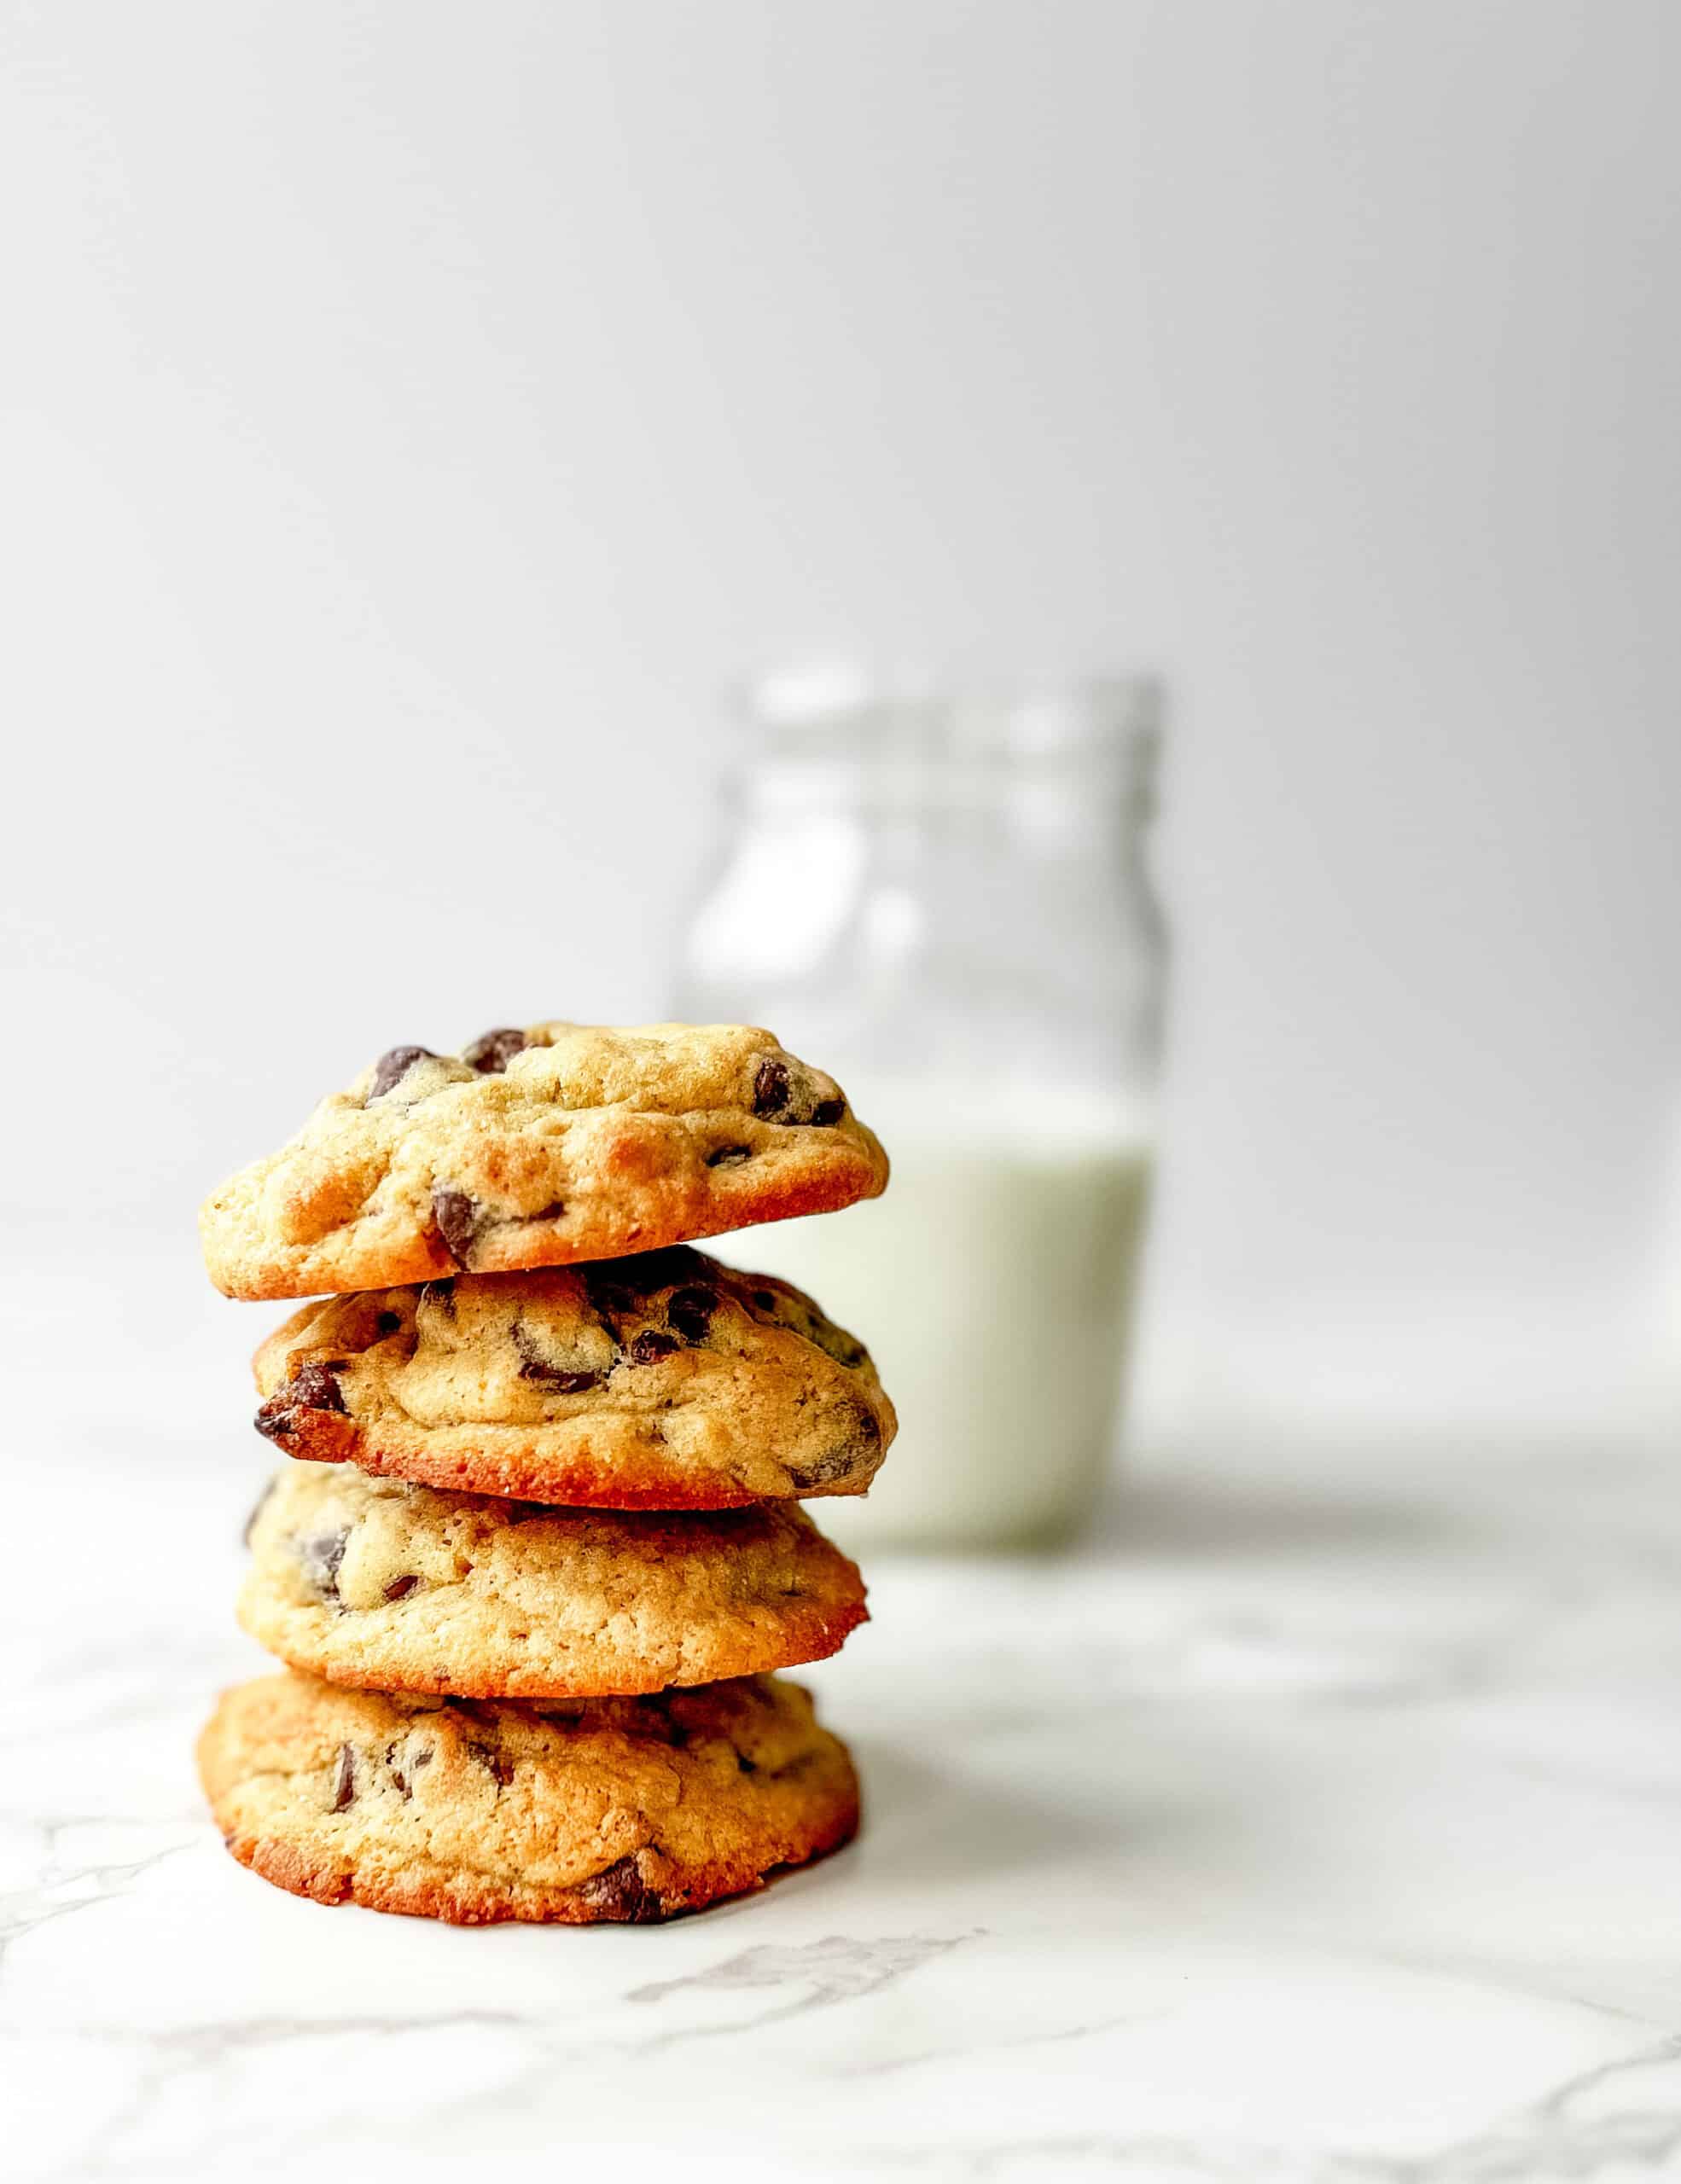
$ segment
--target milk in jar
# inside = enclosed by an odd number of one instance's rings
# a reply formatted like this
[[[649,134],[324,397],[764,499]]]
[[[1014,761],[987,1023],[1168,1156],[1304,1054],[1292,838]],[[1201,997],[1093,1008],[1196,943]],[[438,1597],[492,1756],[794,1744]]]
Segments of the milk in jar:
[[[748,1229],[708,1244],[722,1258],[791,1279],[867,1344],[899,1415],[899,1434],[866,1501],[828,1497],[812,1509],[823,1528],[858,1551],[887,1544],[952,1549],[1046,1544],[1073,1536],[1096,1504],[1114,1460],[1129,1334],[1135,1316],[1155,1143],[1153,1092],[1162,972],[1161,924],[1141,853],[1155,744],[1155,686],[1132,680],[1029,699],[985,700],[858,685],[758,708],[753,735],[727,787],[725,856],[686,934],[678,1013],[694,1020],[756,1021],[840,1078],[855,1112],[881,1135],[893,1166],[885,1195],[842,1212]]]
[[[1086,1513],[1111,1463],[1152,1171],[1151,1130],[1145,1113],[1050,1096],[1028,1112],[946,1102],[951,1125],[931,1130],[922,1092],[910,1099],[879,1088],[854,1095],[857,1112],[881,1134],[894,1165],[887,1194],[840,1215],[810,1217],[718,1239],[707,1247],[738,1265],[769,1269],[803,1287],[866,1344],[900,1417],[900,1433],[865,1502],[833,1497],[813,1510],[823,1528],[850,1548],[890,1542],[944,1548],[1050,1542],[1069,1536]]]

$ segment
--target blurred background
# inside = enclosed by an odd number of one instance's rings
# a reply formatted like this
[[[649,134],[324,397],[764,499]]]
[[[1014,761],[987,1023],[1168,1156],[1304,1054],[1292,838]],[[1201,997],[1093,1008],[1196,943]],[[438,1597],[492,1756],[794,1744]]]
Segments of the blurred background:
[[[1151,673],[1167,691],[1150,863],[1172,934],[1155,1203],[1134,1380],[1138,1449],[1325,1435],[1354,1461],[1422,1435],[1482,1449],[1661,1429],[1681,1339],[1681,870],[1678,184],[1681,14],[1666,0],[968,0],[355,5],[0,5],[0,477],[1,682],[10,759],[3,967],[19,1060],[8,1089],[7,1222],[61,1258],[64,1287],[8,1292],[21,1370],[75,1349],[84,1400],[67,1435],[173,1432],[127,1391],[137,1360],[219,1422],[241,1387],[241,1339],[195,1269],[196,1200],[381,1048],[553,1014],[637,1021],[672,1006],[739,814],[740,685],[764,670],[824,663],[896,688],[1065,690],[1098,673]]]

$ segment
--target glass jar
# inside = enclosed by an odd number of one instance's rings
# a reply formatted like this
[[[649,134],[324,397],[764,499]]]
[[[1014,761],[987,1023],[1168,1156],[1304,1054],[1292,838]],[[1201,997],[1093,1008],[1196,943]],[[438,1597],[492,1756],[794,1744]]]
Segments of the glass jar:
[[[1041,695],[986,700],[824,674],[760,685],[749,703],[744,748],[722,784],[718,858],[683,938],[675,1014],[692,1020],[751,1020],[840,1077],[858,1113],[881,1136],[893,1165],[887,1194],[865,1206],[720,1240],[720,1256],[793,1279],[869,1346],[900,1414],[900,1436],[866,1503],[826,1502],[823,1525],[850,1544],[995,1548],[1066,1541],[1091,1513],[1111,1463],[1155,1142],[1154,1105],[1164,970],[1163,925],[1144,857],[1158,739],[1159,688],[1147,679],[1108,680]]]

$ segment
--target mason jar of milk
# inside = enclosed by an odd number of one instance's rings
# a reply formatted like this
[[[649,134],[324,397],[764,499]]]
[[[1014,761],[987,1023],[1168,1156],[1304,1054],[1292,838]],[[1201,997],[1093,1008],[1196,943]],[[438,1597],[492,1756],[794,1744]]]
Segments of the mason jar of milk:
[[[722,785],[716,865],[684,934],[675,1013],[688,1019],[757,1021],[835,1074],[890,1152],[893,1175],[882,1199],[843,1211],[723,1238],[718,1255],[792,1279],[868,1344],[899,1414],[900,1436],[865,1502],[826,1502],[823,1526],[852,1546],[1001,1547],[1067,1540],[1091,1513],[1112,1463],[1150,1176],[1164,961],[1163,925],[1145,861],[1160,704],[1153,682],[1119,678],[1037,694],[981,697],[828,672],[771,680],[751,694],[740,752]]]

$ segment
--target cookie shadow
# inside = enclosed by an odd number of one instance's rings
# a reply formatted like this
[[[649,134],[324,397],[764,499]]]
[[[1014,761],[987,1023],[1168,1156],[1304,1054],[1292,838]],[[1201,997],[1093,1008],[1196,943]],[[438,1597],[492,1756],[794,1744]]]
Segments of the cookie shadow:
[[[864,1861],[893,1877],[896,1885],[916,1886],[1009,1879],[1017,1883],[1037,1869],[1067,1869],[1071,1863],[1100,1848],[1116,1849],[1143,1815],[1097,1821],[1067,1808],[1052,1796],[1036,1797],[1021,1787],[1001,1788],[995,1781],[934,1767],[902,1745],[866,1737],[852,1740],[864,1790],[860,1850]]]

